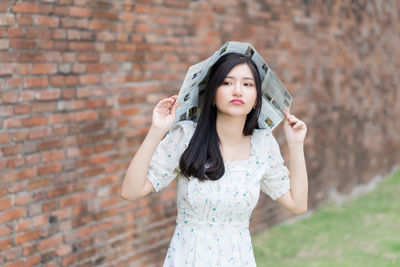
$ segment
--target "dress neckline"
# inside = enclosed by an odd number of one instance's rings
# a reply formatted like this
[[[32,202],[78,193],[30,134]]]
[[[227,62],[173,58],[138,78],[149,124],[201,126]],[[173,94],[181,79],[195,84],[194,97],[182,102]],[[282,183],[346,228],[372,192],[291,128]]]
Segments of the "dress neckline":
[[[249,158],[245,160],[226,161],[224,161],[224,165],[240,164],[243,163],[249,163],[252,159],[255,153],[255,150],[254,137],[256,133],[256,129],[254,129],[254,131],[252,135],[250,137],[250,143],[251,149]]]

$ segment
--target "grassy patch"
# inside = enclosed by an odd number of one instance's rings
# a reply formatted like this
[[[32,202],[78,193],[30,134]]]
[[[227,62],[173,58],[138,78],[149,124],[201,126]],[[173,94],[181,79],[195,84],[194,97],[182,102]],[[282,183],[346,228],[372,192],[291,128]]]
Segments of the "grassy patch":
[[[264,232],[253,235],[252,239],[257,266],[288,266],[292,267],[313,266],[333,266],[348,267],[361,266],[365,267],[372,266],[400,266],[400,170],[391,177],[383,181],[372,191],[347,200],[341,204],[329,203],[316,211],[308,218],[289,225],[283,224],[272,228]]]

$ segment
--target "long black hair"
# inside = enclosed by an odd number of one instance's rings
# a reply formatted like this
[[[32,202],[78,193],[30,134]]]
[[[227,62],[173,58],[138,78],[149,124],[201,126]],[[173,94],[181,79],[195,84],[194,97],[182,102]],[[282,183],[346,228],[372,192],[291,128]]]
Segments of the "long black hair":
[[[244,63],[248,65],[253,75],[255,82],[257,94],[257,102],[255,108],[248,113],[243,130],[244,136],[252,135],[255,128],[258,128],[258,118],[261,108],[261,81],[255,64],[251,58],[245,55],[237,53],[228,53],[220,58],[210,69],[209,79],[205,89],[205,101],[194,133],[187,148],[181,156],[179,166],[182,174],[187,177],[193,176],[201,180],[217,180],[221,178],[225,171],[224,164],[219,145],[219,138],[216,129],[217,106],[213,104],[217,89],[223,82],[230,70],[237,65]]]

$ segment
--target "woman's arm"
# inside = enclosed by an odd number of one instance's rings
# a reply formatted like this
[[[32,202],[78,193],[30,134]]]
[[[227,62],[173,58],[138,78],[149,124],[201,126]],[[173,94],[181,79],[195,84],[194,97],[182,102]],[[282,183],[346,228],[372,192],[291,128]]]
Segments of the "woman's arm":
[[[121,189],[121,198],[132,201],[144,196],[151,192],[152,188],[152,184],[148,182],[147,175],[151,160],[158,146],[166,134],[170,129],[175,119],[176,110],[179,105],[176,101],[177,95],[161,100],[155,107],[153,112],[152,123],[149,131],[139,149],[130,163],[124,178]]]
[[[146,195],[150,192],[149,187],[145,188],[147,177],[147,171],[149,167],[152,157],[157,147],[165,135],[166,133],[161,130],[151,127],[148,133],[140,147],[131,161],[128,168],[123,181],[121,189],[121,196],[123,199],[132,201],[142,197]]]
[[[284,123],[284,130],[288,143],[290,163],[289,174],[290,172],[290,183],[291,189],[277,200],[280,204],[294,213],[298,214],[307,212],[308,188],[308,180],[304,152],[304,140],[307,130],[306,124],[294,116],[288,111],[284,110],[286,117]]]
[[[280,204],[292,212],[296,214],[306,213],[307,209],[308,189],[308,179],[307,174],[304,154],[303,143],[293,143],[289,145],[289,151],[290,165],[289,169],[290,177],[290,184],[291,190],[290,190],[279,198],[277,200]]]

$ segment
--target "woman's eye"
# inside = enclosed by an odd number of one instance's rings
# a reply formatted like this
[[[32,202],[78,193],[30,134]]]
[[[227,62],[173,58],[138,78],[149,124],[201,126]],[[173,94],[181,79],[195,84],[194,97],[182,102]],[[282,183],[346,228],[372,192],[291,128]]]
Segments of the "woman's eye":
[[[249,87],[253,86],[253,84],[247,83],[245,83],[245,86],[249,86]]]
[[[224,81],[223,84],[225,85],[229,85],[230,83],[231,82]]]

